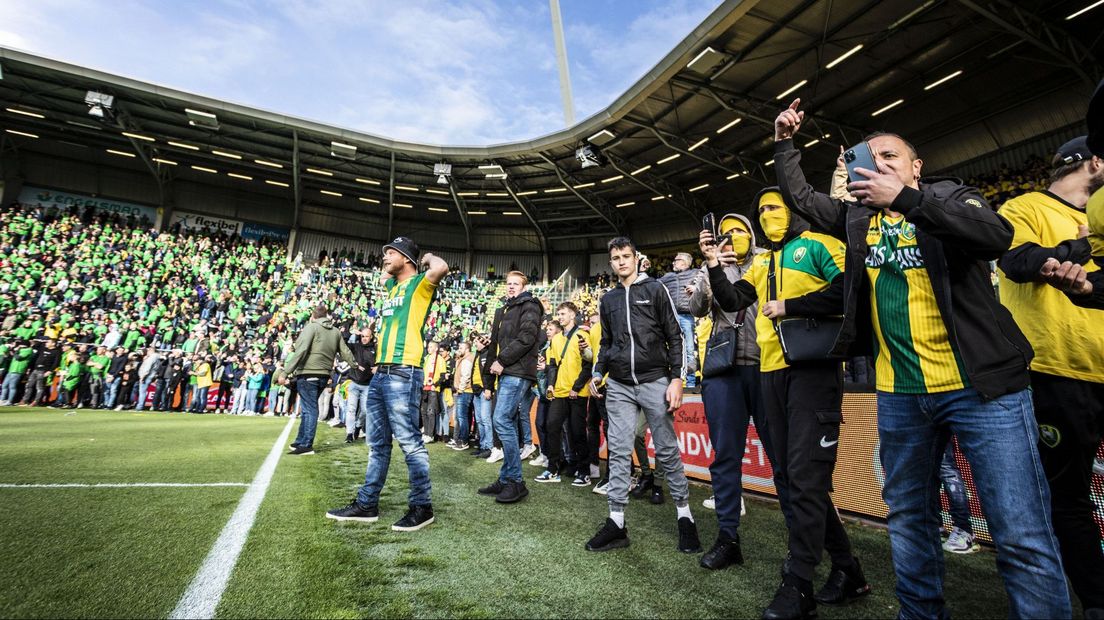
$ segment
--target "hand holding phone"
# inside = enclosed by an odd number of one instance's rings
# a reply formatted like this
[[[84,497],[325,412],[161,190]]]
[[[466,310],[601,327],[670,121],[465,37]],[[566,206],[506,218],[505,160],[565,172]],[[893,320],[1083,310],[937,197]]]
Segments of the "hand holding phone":
[[[717,233],[715,218],[714,214],[711,212],[702,217],[702,229],[710,232],[713,238],[716,239]]]
[[[878,167],[868,143],[864,141],[846,150],[843,154],[843,161],[847,170],[849,182],[854,183],[854,182],[866,180],[866,177],[855,172],[855,168],[863,168],[873,171],[879,171]]]

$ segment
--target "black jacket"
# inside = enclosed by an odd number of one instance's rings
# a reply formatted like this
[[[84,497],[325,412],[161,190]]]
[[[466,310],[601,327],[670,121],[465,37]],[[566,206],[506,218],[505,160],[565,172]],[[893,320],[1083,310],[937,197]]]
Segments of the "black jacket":
[[[685,378],[683,364],[683,339],[674,304],[667,289],[661,282],[640,273],[635,281],[628,288],[620,283],[601,297],[599,305],[601,324],[601,337],[599,354],[593,368],[593,376],[600,376],[608,373],[610,378],[620,383],[637,385],[665,378]]]
[[[55,346],[52,350],[44,347],[38,352],[31,365],[32,370],[46,372],[51,372],[58,368],[61,352],[60,348]]]
[[[542,334],[541,323],[545,312],[542,304],[530,292],[526,291],[516,297],[506,300],[505,305],[496,311],[488,350],[493,353],[497,351],[497,355],[488,355],[486,367],[482,369],[485,388],[492,388],[486,383],[493,383],[490,365],[497,360],[504,368],[503,375],[516,376],[535,381],[537,372],[537,359],[541,346]]]
[[[366,385],[370,383],[372,376],[371,368],[375,365],[376,349],[376,344],[374,341],[367,345],[362,344],[358,339],[350,347],[357,364],[365,369],[363,371],[356,367],[350,367],[349,376],[351,380],[359,385]]]
[[[916,227],[918,249],[926,265],[945,328],[962,356],[969,382],[983,398],[990,399],[1022,390],[1029,385],[1028,366],[1035,353],[1006,308],[999,303],[992,288],[989,261],[997,259],[1012,245],[1013,226],[990,208],[978,191],[955,180],[934,179],[921,181],[919,190],[905,187],[891,206]],[[869,302],[870,292],[865,263],[869,249],[866,238],[871,218],[877,211],[854,203],[844,203],[812,189],[800,168],[800,153],[788,139],[776,143],[776,171],[785,203],[809,221],[814,230],[845,239],[847,246],[845,276],[845,322],[834,354],[854,356],[873,355],[874,336]]]

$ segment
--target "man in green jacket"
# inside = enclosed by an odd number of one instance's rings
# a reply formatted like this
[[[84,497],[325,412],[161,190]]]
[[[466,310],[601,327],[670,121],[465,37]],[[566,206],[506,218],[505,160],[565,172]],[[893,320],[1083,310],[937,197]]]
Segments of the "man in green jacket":
[[[0,389],[0,406],[10,406],[16,399],[19,383],[26,371],[35,353],[26,340],[21,339],[13,349],[12,358]]]
[[[298,455],[313,454],[313,445],[318,415],[318,396],[326,388],[333,366],[335,357],[339,354],[350,366],[360,368],[354,356],[342,337],[339,329],[335,328],[327,306],[320,303],[313,308],[310,320],[293,345],[293,351],[276,374],[279,384],[286,384],[289,377],[294,377],[301,407],[300,418],[301,422],[296,439],[291,445],[290,454]]]

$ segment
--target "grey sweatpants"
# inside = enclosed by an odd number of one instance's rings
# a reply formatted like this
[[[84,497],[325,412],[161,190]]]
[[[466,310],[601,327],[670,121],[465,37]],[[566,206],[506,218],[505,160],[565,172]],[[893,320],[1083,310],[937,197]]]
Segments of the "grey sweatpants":
[[[608,418],[608,469],[609,473],[608,502],[612,512],[623,512],[628,503],[628,491],[631,477],[633,444],[636,433],[637,411],[641,410],[651,431],[658,465],[665,472],[668,486],[671,496],[677,506],[688,506],[688,486],[673,425],[673,417],[667,413],[665,394],[670,380],[664,378],[640,385],[622,384],[611,379],[607,380],[606,402]]]

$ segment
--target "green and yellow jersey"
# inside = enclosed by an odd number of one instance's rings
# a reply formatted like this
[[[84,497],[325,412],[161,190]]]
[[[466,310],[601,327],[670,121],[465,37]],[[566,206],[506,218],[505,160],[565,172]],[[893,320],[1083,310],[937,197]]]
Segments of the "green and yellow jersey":
[[[380,324],[377,348],[377,364],[394,364],[421,367],[424,353],[424,327],[438,285],[426,279],[425,273],[419,273],[401,282],[397,281],[393,278],[388,280],[385,285],[387,296],[380,312]]]
[[[1101,311],[1074,306],[1061,291],[1042,282],[1017,283],[1008,279],[1003,271],[998,271],[1000,300],[1010,311],[1036,352],[1030,369],[1042,373],[1104,384],[1104,331],[1099,330]],[[1048,193],[1032,192],[1007,201],[998,212],[1014,226],[1012,249],[1029,242],[1044,248],[1053,248],[1061,243],[1078,237],[1079,226],[1088,224],[1088,215]],[[1100,268],[1094,260],[1084,265],[1087,272],[1097,272]]]
[[[870,285],[876,356],[876,389],[885,392],[909,394],[938,393],[969,387],[969,383],[960,353],[951,341],[936,300],[929,274],[918,246],[915,226],[900,216],[895,218],[881,212],[871,217],[867,233],[868,252],[865,263]]]
[[[785,244],[781,250],[757,254],[743,279],[755,287],[760,305],[771,299],[769,278],[772,256],[775,263],[775,300],[786,300],[821,291],[829,286],[844,270],[845,248],[842,242],[832,236],[805,231]],[[758,343],[760,348],[760,372],[769,372],[787,368],[781,345],[771,319],[758,312],[755,317]]]

